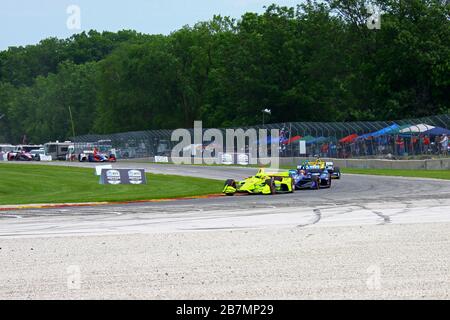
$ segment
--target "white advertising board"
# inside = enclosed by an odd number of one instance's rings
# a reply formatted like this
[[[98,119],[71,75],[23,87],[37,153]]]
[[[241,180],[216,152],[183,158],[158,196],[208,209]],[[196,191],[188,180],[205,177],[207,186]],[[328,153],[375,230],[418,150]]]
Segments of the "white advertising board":
[[[238,154],[237,157],[237,164],[240,165],[249,165],[249,156],[246,154]]]
[[[302,154],[306,154],[306,141],[302,140],[300,140],[299,143],[300,148],[300,152],[298,153]]]
[[[41,155],[43,154],[39,155],[40,162],[41,161],[48,162],[52,161],[52,156],[50,155]]]
[[[166,156],[155,156],[154,158],[154,162],[157,163],[167,163],[169,162],[169,158]]]
[[[220,158],[221,162],[221,164],[230,165],[234,164],[233,157],[233,155],[228,153],[223,153]]]

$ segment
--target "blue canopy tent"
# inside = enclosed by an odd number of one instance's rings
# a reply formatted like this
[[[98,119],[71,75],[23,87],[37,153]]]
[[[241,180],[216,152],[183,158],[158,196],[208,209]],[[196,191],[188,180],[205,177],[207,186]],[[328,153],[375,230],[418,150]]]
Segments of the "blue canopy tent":
[[[434,128],[424,132],[423,134],[428,135],[444,135],[442,134],[450,135],[450,130],[445,128],[440,127],[436,127]]]
[[[380,130],[372,134],[373,137],[377,137],[379,136],[388,134],[392,132],[393,131],[397,130],[400,126],[396,124],[394,124],[390,126]]]
[[[371,137],[376,137],[388,134],[392,132],[392,131],[399,130],[397,129],[401,127],[400,126],[396,124],[394,124],[392,125],[382,129],[375,132],[370,133],[362,135],[357,138],[357,140],[360,140],[365,139]]]

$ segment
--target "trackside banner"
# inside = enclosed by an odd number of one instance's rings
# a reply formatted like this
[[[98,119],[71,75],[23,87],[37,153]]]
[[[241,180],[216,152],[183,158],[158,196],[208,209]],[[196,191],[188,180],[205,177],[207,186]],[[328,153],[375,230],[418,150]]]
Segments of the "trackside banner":
[[[130,185],[128,184],[134,185],[138,185],[147,184],[146,176],[144,169],[102,169],[100,177],[100,184],[107,184],[116,185],[123,184]]]
[[[154,162],[157,163],[169,163],[169,158],[166,156],[155,156],[154,158]]]
[[[221,153],[220,155],[219,153],[219,158],[220,164],[229,165],[237,164],[240,165],[249,165],[249,157],[247,154],[239,153],[240,154],[232,153]]]
[[[49,161],[48,162],[52,161],[52,156],[50,155],[39,155],[40,162],[41,161],[45,162]]]

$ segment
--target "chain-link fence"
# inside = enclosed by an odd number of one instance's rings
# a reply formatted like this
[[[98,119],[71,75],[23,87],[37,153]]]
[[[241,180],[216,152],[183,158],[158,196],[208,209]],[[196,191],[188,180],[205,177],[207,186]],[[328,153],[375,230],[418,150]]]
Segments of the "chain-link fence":
[[[448,155],[448,137],[450,133],[450,114],[443,115],[394,121],[354,122],[295,122],[281,123],[243,127],[244,131],[253,128],[257,130],[262,129],[278,129],[280,134],[280,156],[316,156],[336,158],[359,158],[364,157],[371,158],[400,158],[424,155]],[[104,152],[114,149],[118,159],[135,158],[142,158],[156,156],[170,156],[171,150],[179,141],[171,141],[172,130],[150,130],[146,131],[131,132],[102,135],[83,135],[75,138],[75,149],[79,151],[95,147]],[[194,146],[201,150],[208,145]],[[188,129],[193,137],[193,129]],[[247,150],[253,146],[245,146]],[[224,134],[226,129],[220,129]],[[257,143],[267,143],[261,140]]]

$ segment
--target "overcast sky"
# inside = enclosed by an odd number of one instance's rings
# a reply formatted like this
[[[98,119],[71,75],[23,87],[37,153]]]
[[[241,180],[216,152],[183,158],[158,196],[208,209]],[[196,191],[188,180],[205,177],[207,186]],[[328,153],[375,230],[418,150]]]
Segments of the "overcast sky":
[[[66,38],[75,33],[85,30],[95,29],[99,31],[115,31],[123,29],[134,29],[140,32],[151,34],[159,33],[167,34],[187,24],[192,25],[197,22],[210,19],[214,14],[227,15],[238,18],[245,12],[264,12],[263,6],[274,2],[280,5],[294,6],[302,0],[126,0],[20,0],[0,0],[0,51],[10,46],[34,44],[45,38],[50,37]],[[70,18],[77,17],[76,12],[67,9],[72,5],[76,5],[80,10],[81,29],[68,29],[68,20],[71,27],[76,27],[76,21]]]

